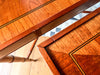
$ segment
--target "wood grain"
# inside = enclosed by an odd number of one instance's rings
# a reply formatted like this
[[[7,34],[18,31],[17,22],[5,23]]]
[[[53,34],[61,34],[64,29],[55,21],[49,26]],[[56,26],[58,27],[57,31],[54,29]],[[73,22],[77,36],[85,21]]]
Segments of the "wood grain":
[[[43,42],[39,45],[39,49],[41,47],[46,49],[44,50],[40,49],[40,53],[41,52],[42,56],[47,56],[49,55],[52,61],[60,73],[60,74],[67,75],[67,74],[70,75],[81,75],[81,74],[83,75],[88,74],[90,75],[94,73],[94,75],[96,74],[99,75],[99,69],[96,69],[96,67],[99,68],[99,64],[100,60],[99,61],[100,50],[99,52],[100,48],[100,39],[99,41],[100,37],[99,38],[100,34],[100,21],[99,23],[100,15],[100,8],[97,9],[97,10],[92,13],[91,12],[89,16],[88,14],[85,18],[83,18],[77,22],[73,24],[69,27],[55,35]],[[50,63],[50,61],[49,61],[44,57],[42,57],[46,59],[45,60],[49,66],[51,65],[49,64],[48,63]],[[41,51],[44,51],[48,53],[47,54],[43,54]],[[91,42],[91,44],[87,44],[90,42]],[[91,60],[90,61],[90,62],[87,61]],[[77,27],[72,27],[75,26]],[[92,68],[94,69],[91,69]]]
[[[0,4],[0,10],[3,10],[1,11],[0,12],[0,26],[16,18],[17,17],[18,17],[26,13],[35,9],[41,5],[46,4],[44,3],[51,1],[49,0],[37,0],[39,1],[35,0],[34,1],[32,0],[26,0],[28,1],[24,0],[9,0],[11,1],[7,0],[0,0],[1,1]]]
[[[0,37],[2,41],[2,43],[0,43],[1,44],[0,46],[0,50],[3,50],[1,51],[0,52],[0,56],[1,54],[0,58],[1,58],[16,50],[26,44],[33,40],[41,35],[45,33],[49,30],[53,28],[72,17],[88,8],[89,7],[93,5],[98,2],[100,1],[98,0],[83,0],[79,1],[72,5],[67,8],[66,7],[63,11],[63,9],[55,15],[51,16],[52,17],[48,16],[50,17],[46,20],[45,20],[42,22],[34,26],[33,25],[33,19],[34,19],[39,22],[38,18],[34,17],[31,16],[32,12],[37,12],[35,11],[29,12],[31,20],[28,19],[29,18],[28,15],[26,17],[27,19],[21,19],[26,21],[16,22],[16,23],[14,22],[20,20],[19,19],[19,17],[17,20],[13,20],[12,22],[4,24],[4,26],[3,26],[0,26],[0,28],[3,28],[5,26],[8,27],[9,30],[10,28],[11,33],[10,31],[11,35],[9,36],[13,37],[9,40],[7,40],[3,37],[4,38]],[[47,6],[49,7],[50,4],[53,3],[53,0],[50,0],[50,3],[49,1],[44,4],[43,5],[38,7],[38,8],[40,7],[42,8],[37,10],[39,10],[43,9]],[[18,24],[21,24],[19,23],[23,24],[21,22],[23,22],[26,26],[24,27]],[[2,32],[2,30],[0,35],[3,36]],[[30,29],[28,26],[28,25],[32,27]],[[23,30],[26,29],[26,30],[24,33]],[[53,21],[51,22],[51,20],[55,20]],[[28,30],[25,28],[29,28]],[[50,22],[49,24],[46,23]],[[8,26],[11,25],[11,27]],[[14,23],[12,24],[13,21]],[[21,28],[23,29],[18,29]],[[52,10],[51,8],[50,10]],[[62,17],[59,17],[60,16]],[[25,24],[26,23],[28,24]],[[29,36],[26,36],[27,35]]]
[[[88,16],[86,16],[79,20],[74,23],[68,27],[64,29],[61,31],[60,32],[60,33],[55,34],[55,35],[45,41],[49,41],[47,42],[43,42],[39,45],[42,47],[44,47],[53,42],[54,42],[61,37],[62,37],[70,32],[76,28],[80,26],[84,23],[92,18],[94,17],[92,16],[97,16],[95,15],[99,14],[100,10],[100,8],[96,9],[93,13],[92,11]]]
[[[99,75],[100,69],[100,55],[81,55],[81,52],[79,55],[75,54],[74,56],[77,61],[82,68],[86,75]]]
[[[100,20],[100,15],[97,16],[86,23],[74,30],[68,34],[64,36],[60,39],[56,41],[54,42],[56,43],[54,43],[49,46],[48,45],[48,49],[57,51],[58,49],[59,52],[63,52],[62,51],[66,53],[66,52],[69,53],[74,49],[83,43],[90,38],[95,35],[99,32],[100,32],[100,23],[99,18]]]
[[[85,46],[80,49],[73,54],[73,56],[74,56],[76,60],[82,68],[84,72],[88,75],[93,75],[91,74],[95,75],[99,75],[100,69],[100,44],[98,42],[100,42],[99,40],[97,41],[96,40],[100,38],[100,36],[98,37],[89,43]]]
[[[43,8],[36,10],[38,11],[35,11],[28,15],[8,25],[2,28],[1,26],[0,32],[0,36],[3,36],[1,37],[0,38],[0,45],[2,45],[0,48],[0,50],[4,48],[10,44],[11,44],[16,41],[27,35],[32,32],[38,29],[43,26],[49,22],[50,22],[56,18],[57,18],[62,15],[71,10],[87,1],[88,0],[81,0],[83,1],[77,0],[65,0],[67,1],[63,0],[57,0],[55,1],[51,3],[50,3],[44,7],[41,7]],[[18,5],[20,4],[21,5],[19,2],[19,0],[18,1],[17,3],[19,3]],[[26,0],[26,5],[27,3],[26,7],[28,5]],[[33,7],[35,7],[34,5],[33,3]],[[41,1],[41,0],[39,0],[40,3]],[[42,0],[43,2],[42,3],[45,1],[43,0]],[[35,35],[38,36],[38,34]],[[70,10],[69,8],[70,6]],[[63,12],[64,11],[66,12]],[[9,41],[10,40],[12,41]]]
[[[81,72],[80,71],[71,58],[67,53],[59,52],[47,49],[47,52],[50,57],[54,63],[56,67],[60,73],[62,75],[74,75],[72,74],[77,75],[81,75]],[[55,73],[54,75],[56,75]]]

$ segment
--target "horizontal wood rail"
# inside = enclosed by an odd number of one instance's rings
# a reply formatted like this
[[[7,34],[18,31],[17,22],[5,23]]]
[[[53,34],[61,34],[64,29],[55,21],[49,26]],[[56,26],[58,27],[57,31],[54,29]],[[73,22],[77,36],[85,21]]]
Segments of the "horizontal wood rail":
[[[31,32],[33,33],[28,34],[27,35],[27,36],[24,37],[25,34],[23,32],[23,35],[21,35],[17,37],[13,38],[5,43],[4,42],[1,46],[0,44],[0,51],[1,49],[0,54],[0,59],[15,51],[16,50],[21,47],[32,41],[41,35],[45,33],[55,27],[69,19],[78,14],[84,11],[91,6],[97,3],[98,2],[100,1],[98,0],[88,0],[88,2],[87,2],[82,5],[81,5],[78,7],[68,12],[64,15],[63,15],[60,17],[56,19],[44,26],[39,29],[36,29],[38,30]],[[18,39],[21,37],[22,37],[24,38]],[[28,30],[26,33],[28,32],[29,33]],[[14,42],[15,41],[17,42]]]

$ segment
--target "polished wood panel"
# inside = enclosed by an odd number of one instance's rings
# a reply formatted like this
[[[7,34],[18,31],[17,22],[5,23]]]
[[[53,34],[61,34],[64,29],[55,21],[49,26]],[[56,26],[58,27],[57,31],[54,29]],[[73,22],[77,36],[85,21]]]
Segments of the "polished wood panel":
[[[1,11],[0,12],[0,26],[7,22],[8,22],[16,18],[17,17],[18,17],[26,13],[27,12],[32,11],[30,10],[35,9],[41,5],[45,4],[47,2],[51,0],[9,0],[11,1],[7,0],[0,0],[0,10],[3,10]]]
[[[76,60],[82,68],[83,70],[86,74],[87,75],[99,75],[100,69],[100,43],[97,42],[100,42],[100,36],[98,37],[83,47],[74,53],[73,56],[74,56]]]
[[[50,57],[54,63],[56,67],[60,73],[62,75],[66,75],[66,74],[70,75],[74,74],[75,75],[81,75],[81,72],[80,71],[71,58],[67,53],[61,52],[56,51],[47,49],[47,51]],[[72,72],[73,72],[73,73],[72,74]]]
[[[100,32],[100,23],[99,18],[100,20],[100,15],[97,16],[88,22],[81,26],[76,29],[63,37],[60,39],[56,41],[54,41],[56,42],[52,44],[48,47],[50,50],[54,50],[57,51],[58,49],[59,52],[63,52],[62,51],[66,53],[66,52],[69,53],[74,49],[86,41],[90,38],[95,35],[99,32]],[[55,40],[55,37],[51,37],[54,38]]]
[[[1,58],[16,50],[26,44],[30,42],[36,38],[50,30],[58,25],[71,18],[77,14],[83,11],[93,5],[97,3],[98,2],[100,1],[98,0],[82,0],[78,1],[74,4],[70,6],[69,7],[64,9],[63,11],[63,8],[60,12],[56,13],[57,14],[50,17],[50,15],[48,19],[47,17],[47,20],[45,20],[34,26],[33,25],[33,24],[31,26],[31,21],[34,22],[33,21],[33,19],[37,19],[35,20],[39,22],[38,18],[34,17],[35,18],[31,18],[31,20],[32,21],[28,20],[30,19],[21,19],[26,21],[22,21],[19,23],[20,22],[16,22],[17,24],[16,26],[15,23],[16,20],[17,21],[23,17],[24,18],[26,16],[27,18],[28,14],[32,15],[31,14],[39,10],[43,9],[47,6],[49,7],[50,4],[54,2],[54,0],[49,0],[51,1],[48,1],[45,3],[34,9],[29,11],[30,12],[26,13],[19,17],[14,19],[15,20],[10,21],[6,23],[1,26],[0,25],[0,29],[4,27],[4,26],[8,27],[7,29],[9,28],[11,32],[6,31],[10,34],[11,33],[11,37],[10,41],[9,38],[3,37],[3,39],[1,36],[1,39],[3,43],[3,45],[1,42],[0,49],[1,50],[3,51],[0,51],[0,58]],[[28,29],[26,29],[24,33],[23,28],[24,28],[28,28],[28,24],[29,25],[32,27],[27,30]],[[22,24],[21,22],[24,22],[22,23],[26,25],[25,27],[24,27],[18,24]],[[2,36],[5,34],[2,34],[2,30],[0,35]],[[21,27],[23,29],[19,30],[18,27],[19,29]],[[29,22],[26,24],[24,23]],[[11,25],[11,27],[8,26]],[[16,29],[17,26],[18,28]],[[51,8],[50,10],[52,10]],[[40,11],[39,13],[41,13]],[[31,15],[30,17],[32,17]],[[9,35],[7,36],[9,37]],[[6,39],[7,39],[8,39],[7,41]],[[5,43],[5,39],[6,41]],[[39,9],[40,8],[42,9]],[[48,23],[50,24],[47,24]],[[27,35],[29,36],[26,36]]]
[[[3,45],[1,46],[0,46],[0,50],[4,48],[10,44],[11,44],[16,41],[27,35],[32,32],[38,29],[43,26],[49,22],[50,22],[56,18],[57,18],[62,15],[71,10],[87,1],[88,0],[65,0],[67,1],[63,0],[54,0],[56,1],[52,0],[53,1],[49,0],[50,1],[46,0],[39,0],[34,2],[37,2],[37,6],[39,6],[39,4],[43,5],[43,3],[46,3],[48,4],[39,9],[31,13],[30,14],[20,18],[20,19],[15,20],[7,22],[8,23],[3,24],[3,22],[0,23],[1,26],[0,27],[1,28],[0,31],[0,36],[3,36],[1,37],[0,38],[0,45]],[[13,2],[13,0],[11,1],[12,5],[10,6],[14,6],[13,3],[16,3],[14,4],[18,3],[19,6],[23,6],[22,5],[24,6],[22,8],[27,7],[27,9],[29,8],[30,0],[29,0],[25,2],[26,6],[22,4],[21,5],[22,1],[22,0],[20,1],[18,0],[18,2]],[[1,7],[6,4],[7,4],[7,1],[9,0],[5,1],[4,0],[4,4],[3,1]],[[40,34],[36,33],[33,35],[40,36],[38,35]],[[32,4],[33,5],[32,8],[35,8],[35,6],[36,5]],[[16,8],[13,8],[11,12],[13,12],[15,9]],[[17,12],[15,13],[18,13],[21,8],[19,9],[18,8],[18,12],[16,9]],[[8,10],[5,11],[9,12],[11,14]],[[50,3],[47,3],[48,1]],[[13,18],[12,16],[11,20]],[[1,9],[4,10],[6,9]],[[24,10],[21,11],[23,12]],[[3,10],[2,13],[3,15]],[[6,20],[5,18],[4,21]],[[17,7],[16,5],[15,7]],[[20,13],[22,14],[24,13]],[[2,19],[1,17],[0,19]]]
[[[81,55],[81,52],[80,55],[74,55],[75,58],[85,73],[87,75],[99,75],[100,69],[100,55]]]
[[[100,8],[98,8],[98,9],[88,15],[80,20],[73,24],[69,27],[67,28],[55,35],[43,42],[39,45],[38,46],[43,57],[47,63],[50,68],[51,68],[50,61],[48,61],[48,59],[43,56],[50,56],[51,60],[52,61],[51,63],[52,65],[52,62],[53,62],[56,67],[56,69],[61,73],[59,74],[68,75],[66,74],[71,75],[83,75],[87,74],[92,75],[90,74],[94,72],[94,74],[99,75],[99,69],[96,69],[96,65],[97,66],[98,66],[97,68],[99,68],[99,61],[100,63],[99,57],[100,53],[99,49],[100,51],[100,39],[99,41],[100,37],[100,20],[99,22],[100,16]],[[44,55],[43,52],[47,52],[48,53]],[[90,43],[90,42],[92,41],[92,43],[91,44],[87,44]],[[83,48],[86,46],[87,46],[87,48]],[[88,62],[89,60],[89,58],[91,62]],[[40,48],[44,48],[44,50],[42,49]],[[94,67],[93,68],[93,69],[90,68]],[[54,72],[52,69],[51,70]],[[88,64],[90,63],[90,65]],[[55,73],[54,75],[56,75]],[[94,60],[96,61],[93,61]],[[86,67],[88,68],[85,68]]]

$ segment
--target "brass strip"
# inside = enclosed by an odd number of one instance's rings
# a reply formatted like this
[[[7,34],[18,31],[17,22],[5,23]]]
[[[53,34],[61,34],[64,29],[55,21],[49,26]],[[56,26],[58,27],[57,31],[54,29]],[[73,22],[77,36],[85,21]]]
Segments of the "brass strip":
[[[76,60],[71,53],[69,55],[77,66],[83,75],[85,75],[85,73],[81,67]]]
[[[83,75],[85,75],[85,73],[77,61],[74,57],[73,54],[79,50],[86,45],[95,39],[100,36],[100,32],[98,33],[94,36],[85,42],[81,45],[79,46],[69,53],[69,55],[77,66]]]
[[[92,41],[96,38],[100,36],[100,32],[98,32],[98,33],[88,40],[73,50],[69,53],[70,55],[70,53],[73,54],[80,49]]]
[[[8,22],[0,26],[0,29],[16,21],[28,15],[41,8],[53,2],[54,1],[56,0],[51,0],[47,2],[31,10],[27,12],[16,18],[11,20],[11,21]]]

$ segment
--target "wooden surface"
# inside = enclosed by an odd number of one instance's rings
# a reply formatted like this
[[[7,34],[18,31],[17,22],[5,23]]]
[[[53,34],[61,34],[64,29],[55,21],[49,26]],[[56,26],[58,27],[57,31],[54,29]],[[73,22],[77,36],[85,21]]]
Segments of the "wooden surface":
[[[87,0],[65,0],[67,1],[63,0],[37,0],[39,1],[35,0],[34,1],[32,0],[26,0],[28,1],[20,0],[10,0],[12,1],[7,0],[5,1],[1,1],[0,6],[0,10],[3,10],[1,11],[0,12],[0,36],[3,36],[1,37],[0,38],[0,50],[12,43],[16,41],[30,33],[38,29],[52,20],[53,20],[58,17],[62,15],[67,11],[65,10],[66,8],[68,13],[69,10],[71,10],[81,4],[85,2]],[[25,13],[30,13],[25,16],[24,17]],[[79,3],[76,6],[74,4],[77,3]],[[72,9],[68,9],[70,6],[71,8]],[[61,14],[58,15],[58,13],[61,13]],[[72,7],[71,7],[73,4],[74,6]],[[64,12],[63,10],[64,10],[66,11]],[[61,11],[63,11],[62,14]],[[39,35],[37,34],[36,34],[37,36]],[[22,15],[21,17],[19,16]],[[18,19],[15,19],[16,18]]]
[[[40,4],[40,7],[39,5],[35,8],[31,10],[30,8],[28,12],[27,11],[27,10],[23,12],[27,12],[24,14],[22,12],[20,17],[14,18],[16,19],[10,18],[14,20],[12,20],[6,23],[1,26],[0,27],[0,36],[4,36],[0,38],[2,42],[1,44],[0,42],[0,58],[2,58],[12,52],[16,50],[26,44],[30,42],[36,38],[50,30],[60,24],[71,18],[77,14],[83,11],[89,7],[93,5],[98,2],[100,1],[98,0],[76,0],[78,1],[73,0],[73,4],[71,1],[71,6],[69,0],[63,1],[65,0],[51,0],[44,3],[45,4]],[[58,11],[57,12],[59,13],[54,12],[54,5]],[[37,17],[41,14],[43,15],[41,16],[47,16],[45,17],[41,17],[43,18]],[[34,25],[33,23],[37,22],[38,23]],[[65,8],[67,7],[66,3],[67,5],[68,3],[68,8]],[[31,16],[36,16],[35,18]],[[40,11],[44,11],[45,12],[40,12]],[[1,3],[5,3],[3,2],[1,1]],[[28,8],[27,3],[26,6]],[[35,15],[31,15],[33,14],[35,13]],[[40,3],[41,0],[39,0]],[[62,3],[64,4],[62,5],[61,3]],[[7,16],[12,16],[10,15],[9,15]],[[5,34],[6,32],[7,34],[7,35]],[[17,13],[19,12],[18,10]],[[57,15],[52,15],[55,14]],[[62,1],[60,2],[58,1]],[[56,6],[57,4],[57,8]],[[53,6],[53,10],[52,8]],[[25,24],[25,28],[24,26]],[[21,4],[20,5],[21,7]],[[64,6],[64,9],[63,7]],[[80,7],[77,7],[78,6]],[[64,14],[66,15],[63,15]],[[59,17],[60,16],[62,17]],[[47,18],[47,21],[46,19]],[[65,4],[65,6],[64,5]]]
[[[66,50],[68,50],[67,53],[69,53],[78,46],[85,42],[86,41],[90,38],[94,36],[95,35],[100,32],[100,23],[99,18],[100,20],[100,15],[98,15],[98,16],[91,20],[87,23],[74,30],[75,31],[70,32],[70,34],[68,34],[63,37],[59,40],[57,41],[53,44],[48,47],[50,50],[56,50],[57,51],[58,50],[59,52],[63,52],[62,51],[66,53]]]
[[[45,51],[46,50],[51,59],[54,63],[57,69],[60,73],[60,74],[67,75],[67,74],[70,75],[99,75],[100,69],[100,50],[99,52],[100,48],[100,20],[99,22],[100,16],[100,7],[99,9],[89,15],[81,20],[77,22],[68,28],[67,28],[59,33],[46,40],[46,41],[41,43],[39,46],[40,47],[42,47],[46,49],[42,51]],[[85,19],[89,19],[90,15],[94,16],[96,17],[91,18],[91,19],[84,23]],[[79,27],[75,28],[75,27],[73,28],[73,26],[77,26],[77,24],[82,24]],[[47,62],[48,64],[49,60],[48,62],[46,58],[45,59]],[[80,23],[84,22],[83,23],[83,24]],[[73,29],[71,29],[72,27]],[[43,54],[42,52],[41,54]],[[67,30],[68,29],[70,30]]]
[[[100,36],[96,38],[80,49],[73,54],[73,56],[74,56],[76,60],[82,68],[86,74],[87,75],[93,75],[91,74],[95,75],[99,75],[100,73]]]
[[[46,3],[51,1],[49,0],[9,0],[11,1],[7,0],[0,0],[1,1],[0,4],[0,10],[3,10],[1,11],[0,12],[0,26],[18,17],[34,9],[35,9],[40,6],[45,4]]]
[[[40,54],[37,48],[37,45],[47,39],[49,38],[47,37],[40,37],[37,42],[34,48],[33,47],[33,51],[30,57],[28,58],[35,59],[40,59],[36,62],[23,62],[25,63],[20,62],[18,63],[19,62],[15,63],[10,64],[12,63],[9,64],[5,63],[0,63],[0,65],[2,64],[2,66],[0,66],[0,70],[0,75],[46,75],[44,74],[49,75],[53,75],[46,63]],[[24,46],[13,53],[14,56],[24,57],[28,57],[27,56],[31,48],[34,41],[32,41],[32,42]]]

